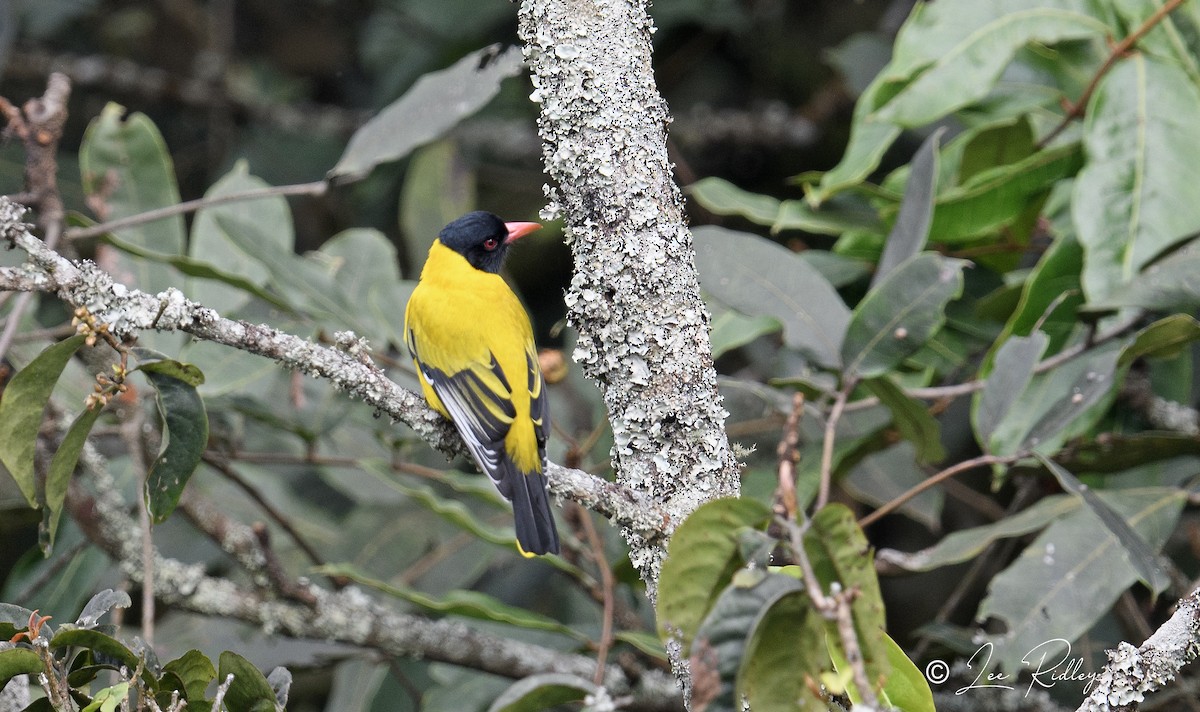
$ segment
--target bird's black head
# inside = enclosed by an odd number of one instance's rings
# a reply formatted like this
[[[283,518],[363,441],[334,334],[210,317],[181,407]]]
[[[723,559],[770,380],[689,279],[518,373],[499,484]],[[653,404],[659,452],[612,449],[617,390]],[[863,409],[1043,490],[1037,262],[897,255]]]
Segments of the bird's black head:
[[[480,270],[492,273],[499,273],[509,246],[512,241],[540,227],[535,223],[506,223],[494,214],[483,211],[475,211],[466,214],[450,223],[438,234],[443,245],[461,254],[471,265]]]

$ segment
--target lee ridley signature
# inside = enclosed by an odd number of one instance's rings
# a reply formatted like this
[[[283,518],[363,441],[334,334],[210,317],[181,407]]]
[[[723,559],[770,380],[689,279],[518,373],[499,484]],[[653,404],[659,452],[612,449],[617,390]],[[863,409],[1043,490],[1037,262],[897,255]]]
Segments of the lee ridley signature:
[[[1059,682],[1076,681],[1086,681],[1085,692],[1091,687],[1099,673],[1082,671],[1084,661],[1082,657],[1071,657],[1071,646],[1068,640],[1057,638],[1040,643],[1025,654],[1021,660],[1031,678],[1025,694],[1029,694],[1035,686],[1048,690]],[[975,669],[978,664],[978,673],[971,683],[956,690],[955,695],[961,695],[971,690],[990,688],[1014,689],[1014,675],[997,671],[987,672],[994,650],[994,643],[988,642],[978,648],[967,662],[967,669]],[[926,677],[933,683],[945,682],[948,678],[949,668],[943,661],[935,660],[926,666]]]

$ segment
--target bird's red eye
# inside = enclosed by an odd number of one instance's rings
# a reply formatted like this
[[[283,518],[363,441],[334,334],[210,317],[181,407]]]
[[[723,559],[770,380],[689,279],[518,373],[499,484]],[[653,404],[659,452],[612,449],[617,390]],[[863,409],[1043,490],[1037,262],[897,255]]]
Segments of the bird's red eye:
[[[485,250],[492,251],[498,247],[499,243],[497,239],[493,238],[486,238],[482,244]]]

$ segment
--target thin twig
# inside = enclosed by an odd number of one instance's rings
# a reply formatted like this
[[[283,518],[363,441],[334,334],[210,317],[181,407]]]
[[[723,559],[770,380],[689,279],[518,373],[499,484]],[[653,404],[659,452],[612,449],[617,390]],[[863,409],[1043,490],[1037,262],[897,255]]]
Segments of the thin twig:
[[[833,457],[837,426],[845,408],[850,394],[856,384],[856,380],[852,378],[847,378],[838,392],[825,424],[820,474],[819,492],[814,507],[814,511],[820,510],[828,503],[833,472]]]
[[[578,504],[571,503],[571,507],[577,510],[578,519],[590,547],[590,555],[599,573],[603,592],[603,605],[601,635],[597,645],[597,666],[593,681],[598,686],[603,684],[608,655],[613,643],[613,622],[614,618],[615,584],[611,569],[604,552],[603,543],[593,523],[589,512]]]
[[[795,468],[798,456],[797,447],[799,440],[799,425],[803,412],[805,400],[802,392],[797,391],[793,395],[791,412],[785,424],[780,442],[777,448],[778,468],[778,485],[775,498],[776,514],[783,516],[790,521],[795,521],[798,507],[795,485]]]
[[[862,518],[858,522],[860,527],[865,528],[884,516],[895,510],[922,492],[949,478],[968,470],[985,465],[1002,464],[1011,464],[1026,455],[1022,454],[1007,456],[983,455],[960,462],[941,471],[911,488]]]
[[[1039,148],[1045,147],[1064,130],[1072,121],[1081,118],[1092,95],[1096,90],[1101,80],[1122,56],[1132,49],[1138,41],[1171,12],[1180,6],[1184,0],[1168,0],[1139,27],[1113,47],[1105,61],[1097,71],[1077,101],[1073,103],[1059,124],[1038,143]]]
[[[70,229],[66,233],[67,240],[76,240],[94,237],[118,230],[148,223],[166,218],[228,203],[262,199],[272,197],[301,195],[320,196],[326,192],[329,184],[323,180],[309,183],[267,187],[240,192],[202,198],[152,210],[111,221],[90,226]]]

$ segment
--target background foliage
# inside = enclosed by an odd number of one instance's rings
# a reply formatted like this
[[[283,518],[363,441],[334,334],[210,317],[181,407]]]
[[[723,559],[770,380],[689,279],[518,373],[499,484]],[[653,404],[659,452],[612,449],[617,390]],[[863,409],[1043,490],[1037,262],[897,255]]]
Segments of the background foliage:
[[[264,359],[167,334],[146,335],[132,386],[157,424],[150,397],[183,399],[163,412],[209,423],[188,488],[239,521],[264,520],[284,565],[330,583],[353,578],[404,606],[567,651],[612,645],[614,658],[661,665],[656,630],[704,640],[739,664],[718,666],[710,709],[733,708],[737,691],[766,706],[797,661],[777,652],[789,642],[829,640],[788,569],[746,581],[733,573],[780,543],[813,558],[821,582],[850,581],[887,604],[887,630],[921,668],[932,659],[964,660],[988,643],[988,664],[1014,674],[1037,645],[1062,638],[1090,670],[1118,640],[1142,641],[1196,575],[1189,503],[1200,464],[1193,355],[1200,293],[1193,275],[1200,216],[1192,195],[1200,154],[1200,17],[1195,2],[1032,0],[1016,3],[893,3],[665,2],[655,9],[658,77],[675,115],[675,160],[690,197],[698,266],[713,314],[713,338],[734,440],[745,448],[744,504],[712,504],[707,534],[675,538],[654,615],[612,529],[597,521],[599,547],[573,511],[568,557],[515,564],[506,508],[465,462],[460,473],[403,428],[378,420],[322,383],[283,372]],[[76,81],[59,176],[77,228],[179,202],[331,177],[328,191],[203,207],[197,213],[72,243],[116,274],[151,293],[171,285],[225,314],[323,340],[346,328],[368,339],[394,379],[413,387],[396,322],[431,237],[446,221],[475,206],[529,220],[541,206],[540,171],[527,82],[500,58],[466,107],[444,111],[462,75],[432,75],[491,41],[512,41],[513,9],[506,3],[102,3],[9,4],[0,38],[1,94],[15,102],[42,92],[49,67],[66,66]],[[285,663],[304,684],[291,709],[480,709],[525,695],[497,677],[435,663],[378,660],[342,645],[293,642],[166,608],[159,613],[156,647],[162,660],[232,650],[262,671]],[[2,556],[0,599],[73,621],[96,592],[124,582],[68,516],[61,519],[49,559],[38,545],[39,513],[14,476],[0,480]],[[593,388],[573,372],[551,390],[558,424],[551,459],[603,472],[611,441]],[[549,230],[509,265],[546,345],[570,348],[570,331],[557,331],[567,259]],[[93,379],[63,342],[54,408],[84,416],[128,499],[140,486],[113,415],[82,409]],[[766,526],[793,455],[778,449],[797,391],[806,396],[795,429],[794,499],[801,513],[827,503],[800,542]],[[71,331],[62,308],[47,298],[23,314],[5,359],[18,370]],[[241,580],[237,563],[177,514],[154,529],[162,552]],[[860,633],[871,674],[883,678],[906,661],[866,628]],[[13,140],[0,153],[0,183],[7,194],[21,191],[22,146]],[[853,517],[859,516],[882,577],[838,568],[850,551],[864,560]],[[828,684],[837,649],[802,655],[802,670]],[[1053,688],[1063,702],[1077,702],[1085,679]],[[578,700],[581,688],[546,680],[541,687]],[[882,607],[854,612],[859,625],[883,620]],[[203,383],[174,368],[194,363]]]

